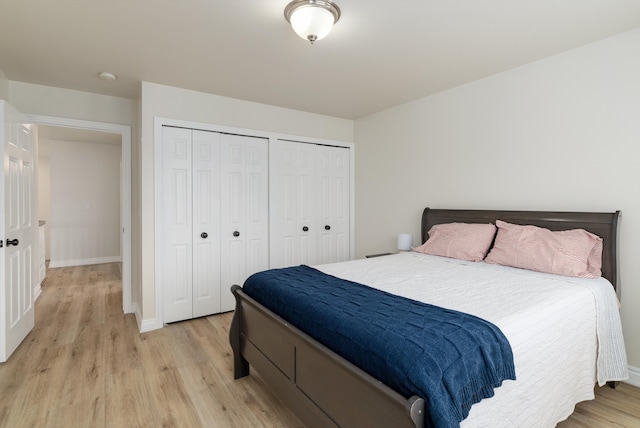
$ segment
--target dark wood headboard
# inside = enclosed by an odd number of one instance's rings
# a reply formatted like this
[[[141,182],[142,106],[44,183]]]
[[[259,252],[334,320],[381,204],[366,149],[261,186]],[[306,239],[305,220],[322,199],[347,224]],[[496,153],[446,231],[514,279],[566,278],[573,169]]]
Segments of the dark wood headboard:
[[[553,230],[584,229],[599,236],[603,239],[602,275],[611,282],[619,295],[617,251],[617,228],[620,211],[609,213],[577,212],[512,211],[436,209],[425,208],[423,213],[421,234],[423,243],[428,237],[428,232],[433,225],[437,224],[457,222],[468,223],[493,223],[497,220],[502,220],[511,223],[523,225],[533,225]]]

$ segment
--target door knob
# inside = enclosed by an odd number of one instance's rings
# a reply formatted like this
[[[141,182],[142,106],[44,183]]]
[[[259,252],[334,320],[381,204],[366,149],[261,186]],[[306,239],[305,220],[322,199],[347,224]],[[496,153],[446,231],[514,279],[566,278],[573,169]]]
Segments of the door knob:
[[[10,245],[17,246],[19,244],[19,240],[17,238],[12,240],[11,239],[7,239],[6,242],[7,247],[12,246]]]
[[[201,238],[205,239],[209,236],[208,235],[206,232],[202,232],[200,236],[201,236]]]
[[[305,232],[306,232],[310,229],[306,226],[305,226],[301,229]]]
[[[330,225],[325,225],[325,230],[330,230],[331,229]]]
[[[233,234],[234,237],[236,237],[240,236],[240,233],[238,231],[234,231]]]

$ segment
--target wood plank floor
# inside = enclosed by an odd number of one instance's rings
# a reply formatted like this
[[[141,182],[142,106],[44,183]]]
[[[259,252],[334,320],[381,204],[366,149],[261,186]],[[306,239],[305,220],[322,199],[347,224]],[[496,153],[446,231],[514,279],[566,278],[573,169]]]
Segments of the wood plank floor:
[[[236,381],[232,380],[232,359],[227,336],[232,314],[224,314],[173,324],[157,331],[139,334],[133,314],[123,316],[120,263],[49,269],[42,293],[36,304],[36,326],[10,359],[0,366],[0,427],[295,427],[302,427],[300,421],[271,394],[257,374]],[[640,390],[622,383],[618,389],[598,388],[596,400],[579,404],[571,417],[558,426],[563,428],[592,427],[640,427]]]

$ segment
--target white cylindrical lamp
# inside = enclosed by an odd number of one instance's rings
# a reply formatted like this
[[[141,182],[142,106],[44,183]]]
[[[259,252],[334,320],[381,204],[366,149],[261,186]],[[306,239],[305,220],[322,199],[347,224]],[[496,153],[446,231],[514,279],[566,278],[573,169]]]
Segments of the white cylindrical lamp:
[[[399,235],[398,233],[397,244],[397,249],[400,251],[410,251],[412,247],[412,235],[410,234],[404,233],[400,233]]]

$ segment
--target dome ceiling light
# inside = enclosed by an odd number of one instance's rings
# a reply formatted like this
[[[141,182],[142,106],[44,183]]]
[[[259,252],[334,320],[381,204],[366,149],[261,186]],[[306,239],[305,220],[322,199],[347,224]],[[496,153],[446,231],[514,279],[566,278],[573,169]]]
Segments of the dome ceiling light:
[[[339,8],[334,2],[327,0],[292,0],[286,7],[284,11],[285,18],[291,25],[294,31],[302,38],[310,41],[311,44],[327,36],[335,23],[339,20],[341,13]]]
[[[103,71],[98,74],[98,77],[103,80],[108,82],[112,82],[116,80],[117,78],[118,77],[114,74],[110,72]]]

